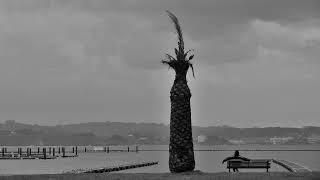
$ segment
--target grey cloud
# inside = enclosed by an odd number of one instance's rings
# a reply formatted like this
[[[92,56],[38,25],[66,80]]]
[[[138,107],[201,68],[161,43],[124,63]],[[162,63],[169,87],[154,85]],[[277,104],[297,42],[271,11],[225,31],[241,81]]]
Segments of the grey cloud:
[[[294,116],[306,117],[307,121],[316,124],[312,119],[316,117],[315,108],[319,106],[316,96],[318,91],[319,66],[305,66],[310,59],[318,58],[318,32],[319,1],[284,0],[272,1],[253,0],[235,1],[201,0],[197,1],[185,0],[163,0],[159,1],[143,0],[109,0],[53,0],[49,1],[41,0],[8,0],[0,2],[0,99],[0,119],[10,119],[54,123],[64,120],[71,122],[88,121],[105,121],[168,122],[170,104],[168,96],[173,77],[160,62],[166,52],[170,52],[176,45],[173,27],[164,11],[168,9],[175,13],[180,20],[184,30],[187,48],[195,48],[196,80],[191,80],[190,84],[193,94],[193,118],[198,124],[216,125],[209,120],[216,119],[230,125],[237,121],[236,125],[269,124],[267,119],[283,118],[282,125],[290,125],[289,119],[297,120]],[[302,93],[301,97],[295,97],[299,92],[288,92],[297,87]],[[280,27],[273,32],[262,31],[275,26]],[[304,103],[296,106],[292,99]],[[287,29],[289,33],[281,33],[281,29]],[[247,119],[257,119],[251,124]],[[308,34],[305,42],[303,34]],[[263,107],[271,109],[267,113]],[[301,62],[293,62],[303,58]],[[287,82],[280,87],[282,81]],[[291,113],[290,118],[285,115]]]
[[[256,19],[261,19],[262,21],[288,24],[318,17],[319,1],[289,1],[285,0],[279,1],[244,0],[240,1],[210,1],[206,0],[198,1],[183,1],[179,0],[169,1],[152,1],[140,0],[132,2],[127,0],[113,1],[96,0],[92,1],[81,0],[75,1],[40,1],[35,0],[28,3],[17,3],[20,1],[5,1],[4,6],[12,13],[16,12],[29,14],[34,11],[39,11],[39,16],[48,17],[39,21],[49,26],[52,31],[66,31],[58,34],[52,34],[83,46],[78,52],[82,51],[84,58],[89,59],[93,56],[102,60],[111,55],[116,56],[120,54],[127,63],[137,68],[158,68],[162,66],[153,62],[162,59],[166,53],[165,48],[169,46],[174,47],[175,43],[167,44],[167,35],[173,31],[172,26],[164,11],[169,9],[176,13],[180,19],[186,35],[196,43],[200,44],[198,53],[196,57],[205,63],[212,64],[240,62],[250,60],[256,56],[257,46],[255,37],[248,34],[250,22]],[[62,16],[52,16],[56,13]],[[34,24],[35,27],[42,26],[38,24]],[[31,24],[36,23],[29,19]],[[196,48],[187,44],[187,47]],[[43,29],[44,32],[51,31]]]

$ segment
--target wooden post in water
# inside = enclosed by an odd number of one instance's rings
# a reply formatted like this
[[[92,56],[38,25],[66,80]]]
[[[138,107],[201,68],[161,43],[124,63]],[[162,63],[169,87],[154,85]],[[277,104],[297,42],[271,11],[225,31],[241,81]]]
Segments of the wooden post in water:
[[[2,148],[2,157],[4,157],[5,149],[6,148]]]
[[[106,147],[103,147],[103,151],[106,152]]]
[[[55,148],[52,149],[53,151],[52,150],[53,154],[51,155],[55,156]]]
[[[110,150],[109,149],[109,145],[107,148],[107,152],[108,154]]]
[[[43,158],[46,159],[47,158],[46,155],[46,148],[43,148]]]
[[[38,152],[36,153],[40,154],[40,147],[38,147]]]
[[[50,153],[50,156],[52,151],[50,150],[52,150],[50,146],[49,148],[49,155]]]
[[[130,151],[129,145],[127,148],[128,152]]]
[[[78,155],[78,149],[76,145],[75,150],[75,154]]]
[[[60,148],[62,147],[59,147],[58,150],[58,154],[60,154]]]
[[[87,148],[85,146],[84,152],[87,152]]]
[[[63,155],[62,157],[65,157],[65,147],[62,147],[62,151]]]
[[[73,146],[72,149],[72,153],[75,153],[75,150]]]

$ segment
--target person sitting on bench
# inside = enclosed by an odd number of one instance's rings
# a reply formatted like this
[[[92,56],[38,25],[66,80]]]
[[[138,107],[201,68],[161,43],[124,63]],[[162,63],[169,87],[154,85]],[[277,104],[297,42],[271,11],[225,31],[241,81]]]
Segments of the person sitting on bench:
[[[233,159],[240,159],[246,161],[250,161],[250,159],[240,156],[239,152],[237,149],[234,153],[234,156],[232,156],[225,158],[222,162],[222,164],[227,161]],[[233,168],[234,173],[235,172],[239,172],[238,168]]]

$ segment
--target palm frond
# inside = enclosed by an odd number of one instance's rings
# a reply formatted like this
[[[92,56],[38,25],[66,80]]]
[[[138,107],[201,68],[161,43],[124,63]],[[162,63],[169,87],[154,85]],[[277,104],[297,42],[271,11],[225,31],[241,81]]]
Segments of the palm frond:
[[[184,54],[184,43],[182,29],[179,23],[178,19],[174,14],[167,10],[166,13],[167,11],[168,15],[173,23],[174,23],[176,32],[178,36],[178,43],[179,53]]]
[[[188,50],[185,54],[184,52],[183,59],[184,57],[185,61],[187,56],[189,52],[194,51],[192,48],[191,50]],[[190,55],[189,60],[186,61],[190,61],[192,58],[190,59],[191,56],[195,56],[194,55]]]
[[[193,64],[190,63],[189,65],[191,68],[193,76],[195,79],[194,71]]]
[[[175,28],[178,38],[178,48],[175,48],[174,50],[176,57],[174,57],[168,53],[164,55],[166,55],[166,59],[161,61],[163,64],[167,64],[169,66],[169,70],[171,68],[175,70],[175,71],[180,73],[186,66],[191,68],[194,79],[195,77],[194,72],[194,68],[192,63],[189,62],[194,58],[194,54],[190,54],[190,55],[187,59],[188,54],[192,51],[194,51],[194,49],[189,50],[185,52],[184,51],[184,43],[182,30],[177,17],[172,13],[169,11],[165,11],[169,14],[168,15],[175,26]]]
[[[186,50],[185,55],[186,55],[190,52],[194,51],[194,49],[191,49],[187,51]]]
[[[171,61],[176,60],[174,57],[169,54],[166,53],[166,57]]]
[[[191,55],[188,60],[189,61],[193,59],[194,55]]]
[[[175,67],[174,66],[174,62],[175,62],[177,61],[169,60],[162,60],[162,62],[161,60],[162,64],[167,64],[169,69],[172,68],[174,69]]]

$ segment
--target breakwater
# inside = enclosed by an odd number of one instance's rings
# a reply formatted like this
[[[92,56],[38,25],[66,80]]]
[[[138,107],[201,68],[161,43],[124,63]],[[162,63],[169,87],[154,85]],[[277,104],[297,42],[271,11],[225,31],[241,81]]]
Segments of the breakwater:
[[[137,168],[150,166],[157,165],[160,163],[157,161],[145,161],[147,162],[132,163],[122,164],[113,166],[96,168],[95,168],[77,169],[69,171],[64,171],[63,174],[74,174],[91,173],[99,173],[112,172],[125,170]]]

